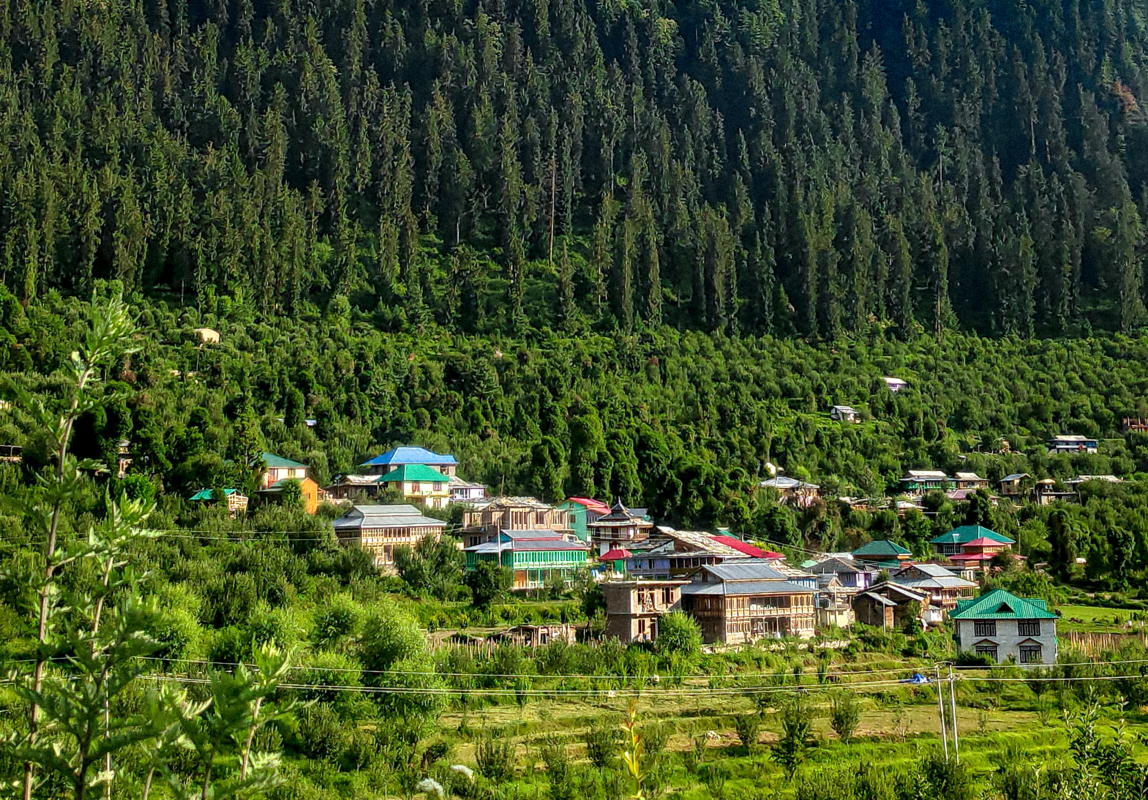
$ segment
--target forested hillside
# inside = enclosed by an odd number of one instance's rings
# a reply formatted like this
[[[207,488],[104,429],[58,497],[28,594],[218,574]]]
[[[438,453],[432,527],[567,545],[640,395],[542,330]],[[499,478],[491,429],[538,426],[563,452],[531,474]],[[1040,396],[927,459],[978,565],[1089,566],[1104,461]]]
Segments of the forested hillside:
[[[872,326],[1058,335],[1096,327],[1129,330],[1145,320],[1142,217],[1148,204],[1148,117],[1136,100],[1146,90],[1145,13],[1136,2],[839,2],[835,0],[563,0],[345,0],[282,2],[258,0],[3,1],[0,5],[0,258],[4,283],[26,304],[52,288],[85,294],[97,278],[116,278],[145,293],[167,293],[205,311],[225,295],[265,312],[292,313],[342,296],[392,329],[441,323],[467,332],[657,326],[831,337]]]

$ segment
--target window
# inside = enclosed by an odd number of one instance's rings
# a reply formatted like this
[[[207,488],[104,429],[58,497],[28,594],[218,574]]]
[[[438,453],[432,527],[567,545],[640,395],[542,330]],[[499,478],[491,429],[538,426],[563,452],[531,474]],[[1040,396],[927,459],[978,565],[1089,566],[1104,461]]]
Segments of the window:
[[[441,482],[433,482],[433,491],[438,492],[442,491],[443,485]]]
[[[974,635],[979,637],[986,636],[997,636],[996,620],[989,620],[981,621],[974,621]]]
[[[1024,664],[1034,664],[1043,663],[1042,650],[1040,645],[1021,645],[1019,649],[1020,653],[1019,663]]]
[[[1040,620],[1022,620],[1018,622],[1018,635],[1026,637],[1040,637]]]
[[[976,655],[981,656],[987,655],[991,657],[994,661],[998,661],[997,648],[995,645],[977,645],[975,648]]]

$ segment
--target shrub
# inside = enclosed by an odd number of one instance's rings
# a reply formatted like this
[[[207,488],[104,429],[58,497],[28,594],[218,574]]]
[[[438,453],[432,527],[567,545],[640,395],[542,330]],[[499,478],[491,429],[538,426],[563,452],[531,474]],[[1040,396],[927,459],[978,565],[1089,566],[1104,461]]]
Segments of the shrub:
[[[508,782],[514,777],[516,761],[516,752],[514,742],[504,738],[486,736],[476,744],[475,757],[479,773],[496,784]]]
[[[577,791],[573,781],[573,774],[571,762],[564,743],[560,738],[555,735],[551,734],[544,738],[540,751],[541,757],[546,766],[550,800],[574,800],[577,796]]]
[[[593,765],[600,769],[604,769],[612,765],[618,753],[621,738],[619,730],[611,725],[594,725],[586,732],[585,737],[588,758]]]
[[[655,651],[662,656],[676,655],[690,659],[697,657],[701,653],[702,637],[700,626],[696,620],[682,612],[673,612],[664,616],[659,620],[658,634],[655,644]]]
[[[791,779],[804,758],[806,749],[812,732],[813,712],[806,699],[800,696],[795,696],[782,705],[780,715],[782,731],[780,740],[773,748],[772,755],[775,761],[784,768]]]
[[[849,691],[844,691],[833,695],[831,700],[830,723],[833,730],[843,742],[849,743],[855,733],[860,721],[860,707],[853,692]]]
[[[762,719],[759,714],[752,712],[735,716],[735,729],[741,745],[747,750],[751,750],[755,748],[759,740]]]
[[[326,760],[334,760],[341,757],[346,748],[347,740],[342,721],[331,707],[322,703],[318,703],[305,709],[298,715],[298,747],[301,754],[311,758]]]

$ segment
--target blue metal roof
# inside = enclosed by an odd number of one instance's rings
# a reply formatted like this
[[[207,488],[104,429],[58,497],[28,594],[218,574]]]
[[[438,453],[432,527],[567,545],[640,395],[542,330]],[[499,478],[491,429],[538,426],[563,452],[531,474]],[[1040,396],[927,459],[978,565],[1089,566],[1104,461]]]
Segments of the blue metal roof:
[[[445,454],[438,454],[421,447],[404,446],[394,448],[361,464],[364,467],[370,466],[416,464],[437,465],[456,465],[457,461],[453,455]]]

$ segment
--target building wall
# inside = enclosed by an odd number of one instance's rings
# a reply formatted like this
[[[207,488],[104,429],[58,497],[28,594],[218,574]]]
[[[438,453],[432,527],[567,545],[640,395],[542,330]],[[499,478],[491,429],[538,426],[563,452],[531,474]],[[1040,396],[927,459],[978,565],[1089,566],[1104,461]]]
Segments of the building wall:
[[[1005,619],[996,621],[996,635],[976,635],[976,620],[957,620],[957,645],[959,650],[973,652],[977,644],[986,640],[997,644],[997,656],[998,664],[1012,658],[1020,664],[1020,643],[1030,639],[1040,643],[1043,664],[1055,664],[1057,655],[1056,620],[1040,620],[1040,636],[1021,636],[1018,629],[1021,620]]]

